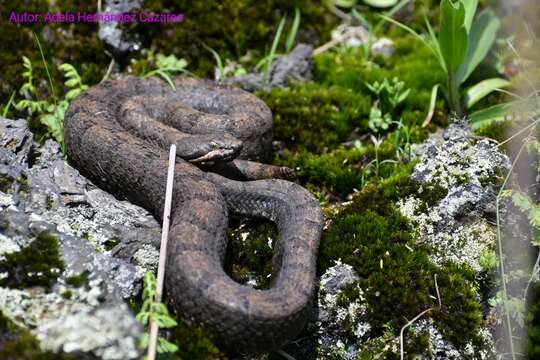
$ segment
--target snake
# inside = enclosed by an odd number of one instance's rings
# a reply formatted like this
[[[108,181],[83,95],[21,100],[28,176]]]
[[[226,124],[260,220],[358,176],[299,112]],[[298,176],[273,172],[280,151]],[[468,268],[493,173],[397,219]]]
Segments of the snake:
[[[311,313],[316,276],[316,258],[323,226],[323,217],[319,202],[303,187],[287,179],[294,175],[294,171],[286,167],[265,164],[272,151],[272,113],[266,104],[254,95],[241,89],[187,76],[172,77],[169,82],[157,77],[126,76],[120,79],[103,81],[78,95],[70,104],[65,114],[64,127],[65,150],[70,163],[95,184],[120,199],[125,199],[146,209],[161,221],[165,202],[169,149],[172,144],[177,146],[165,271],[165,291],[169,302],[184,321],[202,326],[224,350],[237,353],[254,354],[279,349],[302,331]],[[269,220],[275,224],[278,234],[273,250],[271,283],[267,289],[256,289],[233,280],[224,268],[230,214]]]

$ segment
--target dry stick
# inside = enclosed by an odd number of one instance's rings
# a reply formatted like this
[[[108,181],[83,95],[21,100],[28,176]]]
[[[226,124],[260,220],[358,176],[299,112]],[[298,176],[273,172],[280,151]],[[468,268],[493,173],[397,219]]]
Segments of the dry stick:
[[[173,144],[170,149],[165,201],[163,217],[163,224],[160,251],[156,290],[156,301],[160,303],[162,296],[162,292],[163,288],[167,246],[169,227],[171,208],[174,173],[176,158],[176,146]],[[150,333],[148,351],[147,356],[149,360],[155,360],[158,332],[158,326],[156,322],[152,320],[150,324]]]
[[[354,36],[358,36],[363,41],[367,41],[367,36],[365,32],[362,28],[356,27],[350,29],[334,39],[322,45],[314,50],[312,54],[317,55],[324,52],[341,43]]]
[[[400,333],[400,356],[401,360],[405,359],[404,358],[404,341],[403,337],[404,333],[404,330],[425,314],[430,311],[434,310],[435,308],[434,307],[430,307],[419,314],[402,327]],[[442,305],[440,294],[437,282],[437,274],[434,274],[434,279],[436,292],[439,304],[439,309],[441,309]]]

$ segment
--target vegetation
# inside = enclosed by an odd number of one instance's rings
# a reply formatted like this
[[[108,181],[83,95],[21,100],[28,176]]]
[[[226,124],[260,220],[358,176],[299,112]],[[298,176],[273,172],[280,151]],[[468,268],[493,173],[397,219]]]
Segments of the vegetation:
[[[396,202],[411,195],[420,196],[424,210],[447,195],[442,188],[434,186],[421,192],[410,176],[415,164],[415,145],[426,140],[430,133],[447,125],[450,112],[471,114],[478,135],[504,142],[506,130],[516,122],[495,123],[509,108],[506,94],[499,91],[514,82],[502,76],[515,53],[494,55],[489,49],[502,49],[496,37],[501,23],[492,10],[478,1],[452,0],[366,0],[298,1],[270,0],[250,2],[236,0],[195,2],[166,0],[145,0],[145,9],[164,12],[182,9],[187,20],[179,27],[138,25],[145,49],[119,62],[120,70],[143,76],[160,76],[174,88],[172,76],[185,72],[203,77],[214,76],[221,83],[227,76],[245,74],[248,69],[261,70],[268,81],[271,65],[279,55],[290,52],[296,42],[322,44],[329,39],[330,29],[343,20],[353,25],[363,24],[370,32],[368,41],[357,48],[342,47],[315,55],[313,81],[257,92],[274,113],[276,153],[273,163],[296,169],[296,181],[312,191],[320,201],[327,219],[318,260],[319,276],[340,259],[353,267],[361,279],[347,288],[338,300],[343,306],[363,298],[367,311],[361,318],[371,325],[366,341],[358,344],[362,358],[399,358],[386,345],[397,338],[403,325],[427,308],[434,308],[429,317],[445,340],[461,351],[471,343],[476,350],[484,345],[479,331],[489,325],[487,312],[477,299],[491,297],[494,308],[502,307],[512,334],[515,323],[529,321],[531,325],[529,353],[538,356],[538,301],[534,302],[527,320],[524,306],[527,295],[517,300],[503,293],[486,295],[485,289],[507,254],[487,251],[480,256],[481,274],[448,261],[439,267],[429,260],[433,249],[417,243],[417,235],[408,220],[397,210]],[[5,80],[0,80],[1,114],[28,117],[36,134],[54,138],[63,147],[63,117],[69,102],[89,85],[108,77],[107,69],[110,61],[96,35],[96,24],[83,24],[70,28],[64,24],[30,24],[16,29],[8,24],[0,35],[0,52],[5,55]],[[272,254],[277,232],[272,224],[253,220],[231,218],[226,270],[234,280],[264,290],[272,281]],[[204,329],[182,322],[180,314],[170,314],[165,303],[156,301],[155,280],[148,273],[137,318],[146,325],[152,319],[167,329],[158,342],[161,355],[174,359],[217,359],[225,357]],[[0,263],[0,273],[8,271],[0,287],[52,286],[62,266],[55,238],[43,235],[20,252],[6,255]],[[538,247],[539,209],[534,193],[525,188],[500,193],[498,204],[507,201],[526,215],[535,236],[530,246]],[[25,11],[70,10],[95,11],[90,3],[72,0],[53,5],[32,0],[25,2]],[[428,333],[407,330],[406,353],[428,356]],[[384,34],[392,39],[395,53],[391,58],[379,57],[369,50],[376,38]],[[65,280],[68,285],[82,286],[88,281],[86,273]],[[18,7],[14,0],[0,4],[0,11]],[[531,281],[530,296],[537,297],[540,289]],[[28,262],[29,255],[38,253],[43,261]],[[436,276],[442,306],[434,297]],[[10,182],[0,177],[0,189],[7,189]],[[24,345],[30,350],[38,348],[33,339]],[[437,98],[439,88],[444,91],[446,101]],[[531,140],[529,151],[534,152],[539,146]],[[119,239],[110,239],[106,247],[112,248]],[[538,272],[537,266],[530,273],[532,279]],[[353,324],[344,331],[351,336]]]
[[[80,76],[77,71],[72,65],[65,63],[60,65],[58,69],[63,72],[67,79],[64,84],[68,90],[63,99],[57,101],[54,92],[54,86],[50,77],[47,65],[43,57],[43,62],[48,75],[51,92],[55,101],[51,103],[46,100],[40,100],[37,89],[34,84],[34,76],[32,64],[28,57],[23,56],[23,65],[26,70],[22,75],[26,80],[18,92],[25,98],[21,100],[16,104],[16,108],[20,110],[27,110],[29,116],[34,116],[38,118],[41,124],[45,125],[48,133],[45,134],[55,139],[59,144],[64,153],[64,136],[63,125],[65,113],[71,101],[82,92],[88,88],[88,85],[83,84]]]
[[[76,360],[78,357],[63,353],[57,353],[50,351],[42,351],[39,346],[39,342],[29,331],[18,326],[10,320],[0,311],[0,358],[10,360]]]
[[[485,58],[495,41],[500,22],[489,8],[484,9],[475,19],[475,15],[478,5],[478,0],[465,1],[459,0],[454,3],[452,0],[442,0],[440,7],[440,20],[439,35],[437,39],[430,23],[426,20],[430,40],[426,40],[420,35],[409,27],[389,18],[387,20],[399,26],[414,35],[424,43],[433,53],[447,77],[445,92],[450,109],[460,116],[464,114],[463,107],[470,108],[484,97],[496,90],[511,84],[502,78],[495,78],[482,81],[470,87],[465,94],[460,94],[460,87],[469,78],[472,73]],[[471,114],[472,122],[486,121],[500,118],[498,112],[488,119],[485,112],[482,116]]]
[[[177,322],[170,316],[166,305],[159,300],[156,285],[156,280],[154,274],[151,272],[146,272],[144,276],[144,286],[142,294],[143,300],[143,304],[136,317],[138,321],[147,326],[154,322],[162,329],[177,327]],[[178,351],[178,347],[163,337],[158,336],[157,347],[157,353],[174,353]],[[148,348],[149,338],[149,333],[145,333],[142,337],[140,347],[145,350]]]
[[[36,286],[41,286],[49,289],[55,282],[57,278],[64,270],[64,264],[60,256],[57,240],[54,236],[47,233],[43,233],[39,235],[26,247],[17,252],[5,254],[3,260],[0,260],[0,273],[4,273],[8,275],[0,279],[0,287],[21,288]]]

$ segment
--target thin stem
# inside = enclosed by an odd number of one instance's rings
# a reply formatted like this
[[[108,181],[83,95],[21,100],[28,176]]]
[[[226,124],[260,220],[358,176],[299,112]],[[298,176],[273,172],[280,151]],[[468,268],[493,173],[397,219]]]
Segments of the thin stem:
[[[539,118],[532,123],[528,125],[524,128],[519,131],[515,134],[510,137],[497,145],[497,146],[501,146],[505,144],[521,134],[531,127],[537,124],[540,120],[540,118]]]
[[[523,297],[525,300],[526,301],[528,294],[528,293],[530,286],[535,279],[536,277],[537,279],[539,272],[540,274],[540,252],[539,252],[530,278],[524,291]]]
[[[501,273],[503,292],[503,303],[507,325],[508,337],[510,344],[510,350],[512,355],[512,359],[516,360],[513,339],[513,334],[509,310],[508,307],[508,292],[506,283],[506,279],[504,263],[501,231],[500,214],[500,203],[502,192],[506,186],[514,168],[521,155],[526,144],[525,141],[521,146],[513,163],[512,164],[510,169],[503,182],[496,199],[496,214],[497,234],[497,238],[499,258],[499,264]]]
[[[36,42],[38,46],[45,69],[48,77],[49,83],[55,104],[56,107],[56,95],[51,75],[46,61],[44,55],[42,47],[39,39],[36,33],[34,31],[33,34],[36,40]]]
[[[463,112],[459,96],[459,84],[456,79],[455,72],[451,72],[448,76],[448,85],[450,101],[450,105],[453,111],[455,111],[459,117],[463,117]]]
[[[162,297],[165,267],[166,263],[167,247],[171,208],[173,192],[174,173],[176,157],[176,145],[172,144],[170,148],[168,172],[167,179],[165,197],[165,203],[163,215],[163,224],[160,251],[158,270],[156,285],[156,294],[155,298],[156,302],[160,302]],[[147,355],[149,360],[154,360],[156,355],[158,333],[159,329],[157,323],[151,319],[150,326],[150,331],[148,351]]]
[[[435,307],[431,307],[427,309],[426,309],[416,316],[401,328],[400,333],[400,359],[403,360],[404,358],[404,330],[411,325],[417,320],[430,311],[437,309]],[[434,280],[437,297],[439,306],[439,311],[442,307],[442,303],[438,286],[437,279],[437,274],[434,274]]]

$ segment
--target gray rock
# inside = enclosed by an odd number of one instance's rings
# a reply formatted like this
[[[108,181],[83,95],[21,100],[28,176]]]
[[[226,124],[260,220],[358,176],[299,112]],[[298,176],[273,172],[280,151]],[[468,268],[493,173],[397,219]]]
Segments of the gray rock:
[[[389,58],[393,56],[395,52],[395,50],[393,42],[391,39],[382,37],[375,42],[374,42],[371,47],[371,51],[373,55],[381,55],[386,58]]]
[[[336,295],[341,291],[348,285],[352,284],[359,279],[359,277],[355,270],[350,265],[339,262],[332,267],[327,270],[321,277],[320,281],[321,289],[325,294]]]
[[[313,55],[313,48],[311,45],[299,44],[289,53],[280,57],[272,64],[270,72],[271,85],[277,87],[284,87],[288,85],[289,81],[308,81],[312,79]]]
[[[141,330],[141,325],[135,320],[126,304],[105,306],[94,309],[85,309],[75,313],[71,313],[39,325],[35,331],[42,347],[48,350],[69,352],[89,352],[105,360],[137,359],[139,355],[137,348],[137,339],[132,336],[135,329]]]
[[[338,297],[347,286],[352,286],[360,277],[350,265],[337,261],[335,265],[327,270],[321,277],[318,297],[317,318],[315,324],[311,326],[316,328],[316,332],[318,347],[318,354],[324,358],[337,358],[351,360],[355,359],[357,354],[357,345],[369,331],[371,328],[369,324],[362,322],[362,318],[366,310],[362,289],[358,288],[359,297],[348,304],[338,304]]]
[[[99,22],[98,37],[105,45],[108,50],[112,53],[115,58],[121,59],[131,52],[139,50],[141,47],[141,43],[138,34],[126,31],[120,22],[110,21]],[[105,7],[104,12],[109,13],[129,13],[141,8],[143,1],[141,0],[105,0]]]
[[[440,200],[433,210],[439,214],[443,219],[448,218],[454,218],[460,216],[469,215],[474,211],[481,213],[492,204],[496,200],[496,196],[491,186],[483,187],[476,184],[467,183],[469,184],[460,185],[451,189],[446,197]]]
[[[29,245],[39,234],[48,233],[56,238],[65,268],[48,293],[42,288],[9,289],[0,287],[0,310],[19,325],[27,328],[37,336],[43,348],[95,356],[105,359],[129,359],[138,357],[136,343],[142,331],[125,302],[140,291],[140,280],[145,270],[155,268],[161,231],[159,224],[146,210],[115,198],[96,187],[65,161],[57,143],[48,139],[42,146],[35,144],[25,122],[0,118],[0,175],[6,185],[0,189],[0,262],[4,254],[16,252]],[[84,279],[81,284],[74,284],[67,280],[73,277]],[[109,251],[115,244],[117,251]]]
[[[279,57],[272,63],[267,81],[265,81],[263,73],[250,73],[240,76],[227,79],[226,83],[239,86],[245,90],[252,92],[259,89],[268,89],[272,87],[286,87],[292,81],[308,81],[312,79],[313,55],[313,46],[304,44],[298,44],[290,53]]]
[[[7,150],[16,155],[17,163],[23,165],[27,165],[29,156],[33,141],[33,135],[28,128],[25,120],[12,120],[4,118],[0,116],[0,148]]]
[[[476,271],[482,271],[479,261],[481,253],[495,249],[495,233],[490,221],[494,211],[496,196],[494,188],[497,184],[499,173],[510,168],[510,162],[507,156],[499,152],[497,147],[486,140],[475,141],[472,136],[472,131],[464,118],[452,124],[442,134],[436,134],[428,140],[420,159],[413,172],[412,177],[419,185],[419,195],[424,191],[439,188],[447,193],[432,206],[425,209],[419,196],[412,196],[397,203],[400,211],[411,220],[418,233],[418,242],[428,244],[435,250],[430,259],[438,265],[450,260],[460,264],[466,264]]]

